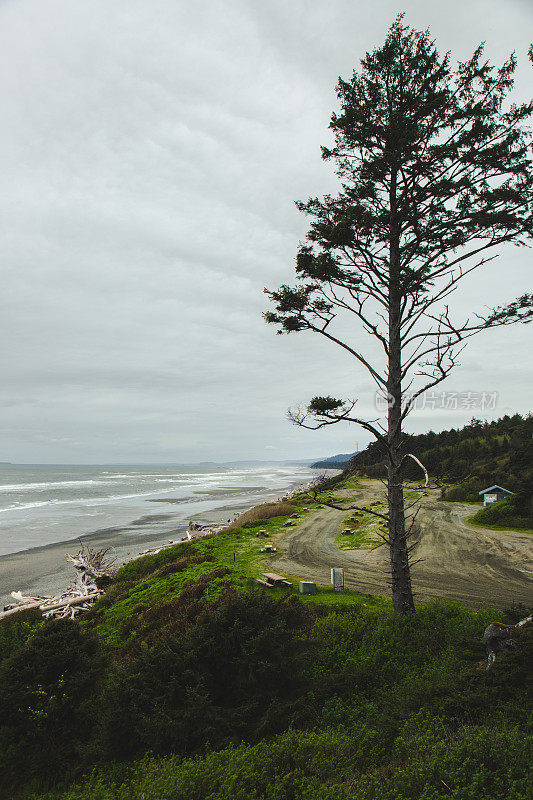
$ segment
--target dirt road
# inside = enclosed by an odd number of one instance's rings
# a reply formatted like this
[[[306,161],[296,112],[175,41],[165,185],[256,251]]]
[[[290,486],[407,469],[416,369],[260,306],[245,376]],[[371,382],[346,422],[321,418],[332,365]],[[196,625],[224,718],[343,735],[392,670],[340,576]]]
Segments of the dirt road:
[[[411,557],[412,561],[423,559],[412,567],[412,580],[415,599],[426,600],[438,597],[446,597],[460,601],[472,607],[485,603],[501,607],[509,606],[513,602],[533,604],[533,535],[474,528],[464,521],[473,513],[472,505],[438,502],[439,492],[434,490],[421,499],[421,506],[416,521],[418,526],[417,543]],[[271,568],[280,573],[296,574],[303,579],[329,585],[331,566],[344,567],[347,588],[390,596],[389,581],[388,547],[384,546],[376,550],[340,550],[333,543],[347,512],[323,507],[311,514],[289,533],[280,534],[276,542],[278,552],[270,562]],[[384,487],[379,481],[368,481],[349,493],[360,506],[384,498]]]

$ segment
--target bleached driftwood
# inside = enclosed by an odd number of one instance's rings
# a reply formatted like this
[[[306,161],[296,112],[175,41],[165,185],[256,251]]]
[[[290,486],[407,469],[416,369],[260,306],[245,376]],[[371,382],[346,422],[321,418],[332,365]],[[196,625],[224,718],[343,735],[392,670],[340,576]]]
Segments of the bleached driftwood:
[[[99,579],[110,576],[114,570],[115,559],[109,555],[110,548],[99,550],[94,550],[82,544],[81,548],[76,555],[65,554],[66,559],[74,566],[78,573],[80,588],[86,594],[93,588],[95,588]]]
[[[103,590],[97,590],[86,595],[80,596],[71,596],[58,600],[58,598],[48,598],[43,602],[42,598],[36,601],[26,602],[16,606],[13,606],[0,613],[0,620],[16,613],[34,608],[39,608],[44,617],[59,616],[66,616],[70,614],[64,613],[57,614],[56,612],[68,611],[71,607],[76,607],[82,604],[87,604],[87,609],[103,594]]]
[[[13,591],[10,596],[15,600],[15,604],[6,606],[3,612],[0,612],[0,620],[8,616],[31,609],[39,609],[45,618],[61,618],[67,616],[73,617],[83,610],[88,610],[103,593],[102,589],[98,587],[97,582],[104,577],[110,577],[114,570],[114,559],[108,555],[110,549],[100,550],[94,550],[83,545],[75,555],[66,554],[66,558],[75,568],[78,574],[77,582],[60,595],[47,597],[39,596],[32,597],[23,595],[21,591]]]
[[[40,597],[40,596],[35,597],[31,596],[23,596],[21,591],[14,591],[10,593],[12,598],[15,599],[16,603],[23,604],[28,603],[35,602],[40,599],[43,603],[47,598],[44,596]],[[17,604],[12,604],[15,606]]]
[[[516,628],[520,628],[526,624],[533,621],[533,616],[528,616],[514,625],[508,625],[498,622],[489,624],[485,630],[483,637],[487,652],[487,665],[486,669],[489,670],[494,662],[498,653],[508,649],[515,649],[516,645],[512,639],[512,630]]]
[[[403,457],[406,458],[410,458],[418,464],[423,471],[425,476],[425,488],[427,488],[429,483],[429,476],[427,470],[420,460],[417,457],[410,453],[408,453]]]

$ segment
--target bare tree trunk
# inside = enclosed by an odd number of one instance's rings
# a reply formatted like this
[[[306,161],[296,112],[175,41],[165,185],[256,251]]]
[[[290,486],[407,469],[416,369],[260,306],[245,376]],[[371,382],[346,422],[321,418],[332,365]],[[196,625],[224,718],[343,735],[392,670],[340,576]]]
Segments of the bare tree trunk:
[[[399,230],[396,205],[396,184],[397,174],[393,171],[391,177],[390,200],[390,227],[391,233],[390,246],[389,285],[388,378],[387,384],[388,394],[388,429],[387,438],[389,447],[388,464],[389,534],[393,606],[396,613],[401,614],[414,610],[414,602],[412,593],[405,525],[402,467],[402,416],[401,357],[402,352],[401,339],[401,300]]]
[[[402,468],[400,465],[402,457],[401,440],[401,430],[397,422],[396,403],[389,410],[389,445],[391,449],[388,468],[389,529],[390,551],[390,559],[392,578],[392,593],[394,612],[401,614],[413,610],[414,606],[411,584],[408,547],[405,526]]]

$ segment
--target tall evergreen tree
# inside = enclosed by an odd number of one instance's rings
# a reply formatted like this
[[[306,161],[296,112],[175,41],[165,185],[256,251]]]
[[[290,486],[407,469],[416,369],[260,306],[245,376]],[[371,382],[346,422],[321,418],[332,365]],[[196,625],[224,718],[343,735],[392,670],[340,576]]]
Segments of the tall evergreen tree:
[[[522,127],[533,112],[533,104],[506,105],[516,63],[513,55],[499,70],[484,62],[482,45],[453,72],[447,56],[441,59],[429,34],[408,28],[400,16],[391,27],[382,47],[367,54],[349,81],[339,79],[337,91],[341,109],[330,119],[336,145],[323,149],[323,158],[335,161],[341,188],[336,197],[313,198],[297,206],[312,219],[306,242],[300,247],[295,267],[300,284],[266,292],[276,307],[264,317],[282,332],[314,331],[342,349],[364,367],[387,400],[387,423],[360,418],[352,412],[356,402],[327,397],[313,397],[306,409],[289,414],[296,424],[314,429],[342,421],[353,421],[376,436],[388,458],[388,532],[394,609],[400,614],[413,608],[402,477],[406,455],[401,428],[417,396],[442,382],[453,368],[465,341],[485,329],[529,320],[533,314],[533,296],[527,294],[505,305],[458,320],[446,301],[462,279],[494,258],[495,249],[505,243],[524,244],[533,232],[533,174],[528,131]],[[352,340],[339,333],[335,322],[348,313],[358,321]],[[379,342],[382,358],[373,360],[365,351],[360,329]]]

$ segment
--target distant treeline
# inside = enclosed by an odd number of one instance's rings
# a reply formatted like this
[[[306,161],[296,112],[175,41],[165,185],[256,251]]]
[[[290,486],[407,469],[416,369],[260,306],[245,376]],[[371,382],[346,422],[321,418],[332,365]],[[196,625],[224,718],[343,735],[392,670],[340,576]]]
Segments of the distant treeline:
[[[310,467],[317,469],[343,469],[348,466],[353,457],[357,454],[357,450],[355,453],[345,454],[338,454],[321,460],[311,464]]]
[[[458,496],[452,499],[478,499],[476,492],[491,485],[498,484],[514,492],[531,496],[533,492],[533,417],[530,413],[526,417],[516,414],[490,422],[473,419],[463,428],[405,436],[405,452],[410,452],[419,458],[426,467],[431,477],[448,484],[459,484],[465,489],[458,489]],[[384,447],[376,441],[354,457],[350,462],[349,471],[362,473],[372,477],[383,477],[387,474]],[[407,460],[405,470],[405,478],[417,480],[422,477],[421,472],[414,462]]]

